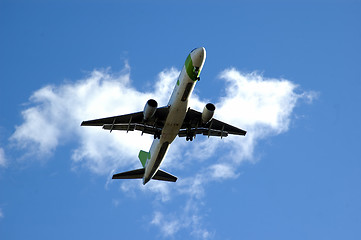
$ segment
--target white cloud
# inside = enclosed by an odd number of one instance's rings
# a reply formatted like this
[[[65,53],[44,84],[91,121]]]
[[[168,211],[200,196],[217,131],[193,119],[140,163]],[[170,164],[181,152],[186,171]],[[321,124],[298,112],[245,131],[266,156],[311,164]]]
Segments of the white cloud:
[[[228,164],[220,163],[219,164],[215,164],[211,165],[210,169],[211,171],[211,177],[216,179],[231,178],[235,178],[239,175],[234,172],[236,169],[232,166]]]
[[[160,228],[161,233],[164,238],[168,238],[175,235],[179,232],[186,229],[190,229],[190,235],[200,239],[207,239],[211,238],[214,234],[203,227],[202,222],[202,218],[199,213],[198,204],[192,199],[188,199],[186,203],[182,208],[180,212],[176,214],[168,211],[164,211],[165,213],[160,212],[162,211],[155,211],[152,219],[150,223]]]
[[[0,167],[5,167],[6,165],[7,160],[6,162],[6,160],[5,153],[3,149],[4,148],[0,148]]]
[[[172,68],[161,72],[154,87],[145,92],[140,91],[132,87],[128,65],[125,70],[116,76],[108,70],[95,70],[82,80],[57,86],[46,86],[35,92],[30,98],[31,106],[22,112],[24,122],[16,128],[11,140],[30,154],[42,156],[50,156],[60,144],[71,143],[75,146],[72,153],[73,169],[86,168],[97,174],[109,175],[113,171],[121,171],[141,167],[137,157],[140,149],[148,150],[152,140],[151,136],[140,137],[140,132],[108,132],[96,127],[80,127],[80,121],[134,112],[142,110],[146,101],[151,98],[155,98],[161,106],[166,104],[180,71]],[[224,94],[215,104],[217,108],[214,116],[218,119],[248,130],[246,137],[232,136],[223,139],[198,136],[193,143],[187,142],[183,139],[176,139],[173,144],[162,167],[172,171],[176,168],[189,170],[188,176],[182,176],[175,185],[152,180],[145,188],[139,181],[121,183],[120,189],[131,196],[137,191],[157,193],[161,201],[166,202],[171,200],[173,196],[182,196],[197,207],[205,192],[205,187],[209,182],[237,178],[240,164],[245,161],[254,161],[254,149],[260,139],[279,134],[288,130],[292,119],[292,113],[300,98],[310,102],[316,97],[316,93],[308,92],[296,93],[297,85],[285,79],[268,79],[257,73],[242,73],[232,68],[223,71],[219,76],[226,84]],[[206,230],[195,231],[202,228],[199,210],[187,211],[187,206],[183,206],[182,224],[179,224],[179,214],[165,217],[159,210],[155,211],[152,224],[160,227],[162,232],[167,235],[172,235],[185,228],[193,229],[191,233],[203,238],[208,238],[212,235]],[[190,101],[190,107],[200,110],[207,103],[194,93]],[[202,168],[187,168],[211,157],[212,161]]]
[[[30,98],[30,102],[34,105],[22,112],[24,121],[20,126],[16,126],[16,131],[11,137],[12,141],[29,153],[47,157],[52,154],[58,145],[73,141],[81,143],[74,150],[72,156],[74,163],[73,168],[86,167],[95,173],[106,174],[116,168],[127,168],[139,165],[137,158],[140,146],[148,151],[152,137],[146,136],[141,137],[139,132],[124,133],[115,131],[111,134],[98,128],[86,127],[80,127],[80,123],[84,120],[128,113],[141,110],[148,99],[153,97],[162,96],[161,100],[157,99],[160,104],[165,104],[167,99],[159,91],[170,91],[164,85],[178,73],[174,68],[163,72],[159,75],[162,79],[151,92],[139,92],[130,85],[129,71],[123,71],[119,76],[111,75],[108,70],[94,71],[86,78],[73,83],[66,83],[60,86],[47,86],[38,90]]]
[[[167,218],[165,218],[161,212],[158,211],[154,213],[154,216],[151,222],[151,224],[155,225],[159,227],[160,227],[161,231],[164,235],[166,237],[168,237],[175,234],[179,229],[181,224],[179,220],[176,218],[174,218],[171,220]]]

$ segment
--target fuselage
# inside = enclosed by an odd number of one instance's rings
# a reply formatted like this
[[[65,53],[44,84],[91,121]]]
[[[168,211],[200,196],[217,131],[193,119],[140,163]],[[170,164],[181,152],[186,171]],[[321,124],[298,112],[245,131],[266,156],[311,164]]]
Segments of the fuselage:
[[[199,75],[206,59],[206,50],[202,47],[195,49],[189,54],[183,67],[168,103],[169,113],[167,117],[159,139],[154,139],[150,149],[150,159],[147,160],[145,167],[145,171],[143,179],[143,184],[146,184],[155,174],[158,170],[168,150],[169,146],[177,136],[186,115],[188,108],[188,102],[189,98],[192,93],[196,83],[199,79]]]

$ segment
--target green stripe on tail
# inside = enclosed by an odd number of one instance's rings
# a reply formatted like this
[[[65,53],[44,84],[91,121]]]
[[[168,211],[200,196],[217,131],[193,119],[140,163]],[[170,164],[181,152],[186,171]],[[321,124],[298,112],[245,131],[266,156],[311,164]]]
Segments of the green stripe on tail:
[[[142,166],[145,167],[147,160],[151,158],[150,152],[145,152],[147,151],[140,150],[138,157],[141,162]]]

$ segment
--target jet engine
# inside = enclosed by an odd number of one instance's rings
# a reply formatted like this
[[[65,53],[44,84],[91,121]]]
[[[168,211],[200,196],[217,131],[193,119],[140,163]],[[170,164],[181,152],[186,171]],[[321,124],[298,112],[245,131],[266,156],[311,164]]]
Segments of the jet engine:
[[[211,103],[208,103],[204,108],[202,114],[202,123],[204,124],[210,121],[212,118],[214,114],[215,109],[215,105]]]
[[[154,99],[150,99],[150,101],[149,99],[145,105],[143,113],[143,119],[146,120],[150,119],[155,113],[158,105],[156,101]]]

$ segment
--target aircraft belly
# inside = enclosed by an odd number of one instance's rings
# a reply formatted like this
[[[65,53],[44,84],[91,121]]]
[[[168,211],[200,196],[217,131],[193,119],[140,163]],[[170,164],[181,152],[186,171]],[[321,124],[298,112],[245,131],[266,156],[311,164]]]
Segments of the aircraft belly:
[[[173,91],[167,106],[161,108],[157,108],[157,104],[152,104],[148,101],[143,112],[143,117],[141,112],[134,113],[105,118],[86,121],[81,122],[81,126],[102,126],[107,130],[125,130],[129,131],[140,130],[144,133],[153,134],[155,138],[148,153],[141,150],[138,156],[142,164],[143,168],[125,172],[113,175],[113,179],[141,178],[143,175],[143,184],[145,184],[151,179],[175,182],[177,177],[158,169],[166,155],[170,145],[178,135],[188,111],[188,101],[198,80],[206,57],[206,53],[204,47],[194,49],[188,54]],[[150,105],[155,112],[148,118],[148,112]]]
[[[169,112],[162,130],[160,139],[155,139],[152,144],[150,151],[151,157],[147,163],[143,180],[143,184],[147,183],[157,172],[168,150],[169,146],[174,140],[178,134],[180,129],[182,125],[188,109],[188,99],[193,91],[196,81],[192,80],[188,75],[184,66],[182,70],[178,79],[177,84],[172,94],[168,104],[169,106]]]
[[[163,128],[161,138],[163,138],[167,141],[171,143],[175,138],[178,134],[180,128],[184,120],[186,114],[187,104],[188,103],[184,103],[184,104],[176,106],[171,106],[170,111]]]
[[[168,150],[169,145],[171,144],[178,134],[183,122],[186,115],[187,110],[188,106],[188,99],[185,101],[181,101],[178,95],[182,95],[177,93],[177,98],[170,107],[169,112],[162,131],[160,139],[155,139],[152,144],[150,151],[151,154],[151,158],[147,164],[144,176],[144,183],[148,182],[155,174],[159,168]],[[180,92],[184,89],[183,85],[177,90]]]
[[[157,172],[153,169],[158,170],[160,165],[162,162],[168,150],[168,146],[165,150],[161,148],[167,144],[167,145],[171,144],[175,138],[178,134],[180,128],[184,120],[186,113],[187,106],[187,102],[183,102],[183,103],[177,106],[172,106],[169,113],[162,132],[160,139],[155,139],[152,144],[150,151],[151,155],[151,158],[147,164],[144,177],[145,181],[150,179]]]

